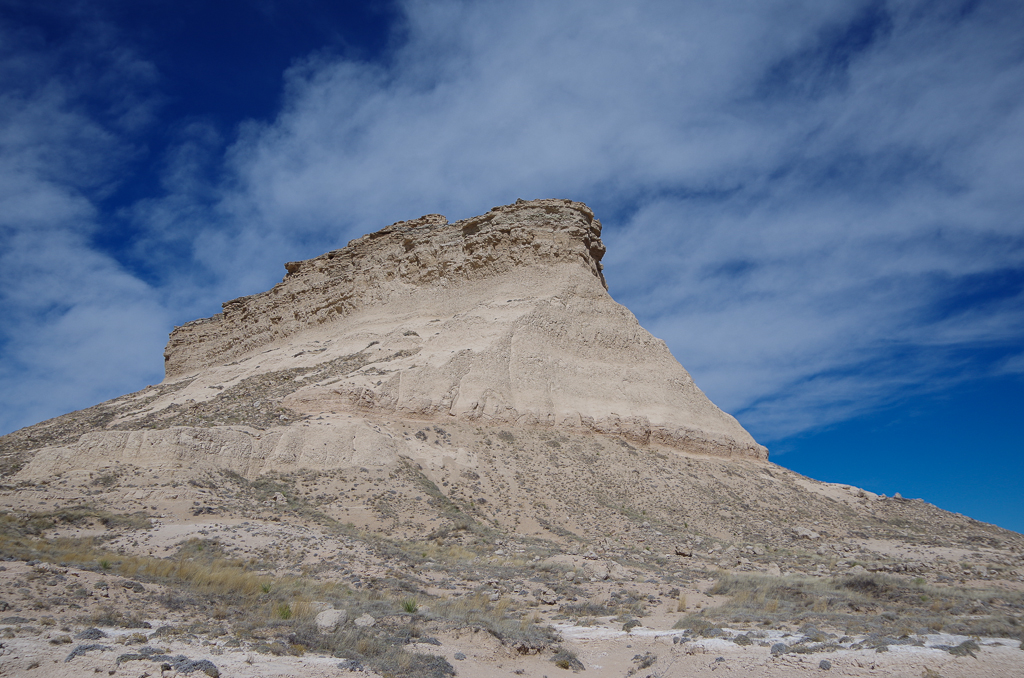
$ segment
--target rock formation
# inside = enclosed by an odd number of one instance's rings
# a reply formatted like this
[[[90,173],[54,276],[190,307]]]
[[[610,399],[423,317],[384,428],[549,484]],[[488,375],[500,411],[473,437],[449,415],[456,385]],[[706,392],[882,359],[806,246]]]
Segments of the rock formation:
[[[285,405],[299,412],[375,411],[403,416],[465,419],[589,429],[622,436],[640,443],[652,442],[712,454],[766,457],[766,453],[735,420],[712,404],[661,342],[642,329],[632,314],[609,297],[599,263],[606,249],[600,239],[601,224],[584,204],[563,200],[541,200],[494,208],[488,214],[450,224],[440,214],[395,224],[312,260],[288,263],[286,278],[268,292],[226,302],[222,314],[175,329],[165,352],[168,380],[238,363],[232,378],[269,370],[263,354],[289,353],[299,365],[324,365],[336,358],[364,351],[374,357],[342,379],[305,378],[305,384],[287,397]]]
[[[799,675],[826,669],[849,675],[928,675],[969,653],[977,675],[1019,675],[1022,655],[1016,639],[1024,622],[1024,537],[915,500],[877,495],[852,486],[817,482],[766,461],[767,451],[705,397],[668,350],[607,294],[601,268],[600,224],[582,203],[545,200],[516,203],[452,225],[435,215],[393,225],[310,261],[288,263],[285,279],[268,292],[228,302],[219,315],[175,329],[166,350],[167,377],[161,384],[0,437],[0,579],[4,665],[19,676],[42,665],[61,676],[116,672],[126,662],[243,676],[286,675],[333,676],[365,665],[379,675],[416,677],[462,675],[546,674],[555,666],[630,675],[655,663],[664,675],[704,675],[719,668],[755,675]],[[107,624],[125,627],[116,641],[63,646],[114,632]],[[795,661],[813,651],[831,659]]]
[[[405,441],[381,431],[380,420],[428,420],[447,425],[454,422],[535,427],[618,436],[631,442],[724,457],[767,458],[767,452],[730,416],[712,404],[662,342],[643,329],[632,314],[608,295],[602,271],[601,224],[585,204],[564,200],[538,200],[494,208],[488,214],[450,224],[439,214],[397,223],[312,260],[287,263],[285,279],[267,292],[229,301],[221,314],[175,328],[165,351],[166,379],[161,386],[105,404],[106,424],[36,454],[26,473],[48,473],[111,457],[138,464],[209,462],[248,474],[302,467],[331,468],[354,463],[418,456]],[[336,416],[331,426],[295,428],[291,423]]]

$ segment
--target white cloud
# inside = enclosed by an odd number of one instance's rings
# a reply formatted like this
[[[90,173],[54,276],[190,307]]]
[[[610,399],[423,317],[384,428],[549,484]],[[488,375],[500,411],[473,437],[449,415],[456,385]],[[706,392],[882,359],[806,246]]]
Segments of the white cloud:
[[[52,61],[30,51],[0,57],[0,81],[5,85],[0,100],[0,318],[0,432],[104,400],[160,379],[167,319],[154,291],[93,245],[92,238],[103,226],[98,203],[134,151],[123,136],[127,119],[136,124],[143,112],[115,108],[114,123],[103,124],[85,110],[80,97],[96,82],[85,79],[73,83],[54,72]],[[18,36],[0,34],[9,46]]]
[[[1010,6],[985,6],[959,17],[955,5],[749,3],[730,8],[679,3],[519,3],[511,5],[408,3],[408,38],[387,67],[314,58],[288,74],[288,105],[274,124],[250,127],[233,150],[232,164],[241,183],[231,200],[262,226],[238,235],[251,251],[276,237],[313,236],[338,225],[338,242],[391,221],[437,210],[461,218],[519,197],[573,196],[605,211],[608,275],[613,293],[669,344],[713,398],[769,438],[829,423],[938,381],[952,347],[1022,337],[1019,315],[1011,303],[933,318],[964,278],[1022,266],[1024,64],[1015,47],[1022,16]]]
[[[151,318],[213,312],[226,298],[265,289],[280,277],[284,260],[312,256],[386,224],[435,211],[460,219],[519,198],[566,197],[588,201],[606,224],[607,271],[612,293],[666,341],[711,397],[768,440],[830,423],[919,390],[975,374],[986,367],[952,354],[971,347],[1020,342],[1024,334],[1013,290],[988,303],[971,303],[964,285],[995,285],[996,273],[1023,267],[1024,63],[1017,46],[1024,19],[1017,3],[981,3],[968,12],[958,3],[792,2],[585,2],[541,3],[407,2],[393,52],[376,64],[312,54],[284,74],[284,105],[276,120],[246,123],[228,145],[201,124],[188,126],[166,169],[166,195],[136,204],[130,212],[139,233],[136,255],[149,261],[160,289],[138,291],[112,261],[105,284],[115,297],[139,299]],[[49,208],[90,220],[91,203],[65,181],[38,179],[25,191],[20,224]],[[63,194],[47,208],[31,207],[32,192]]]

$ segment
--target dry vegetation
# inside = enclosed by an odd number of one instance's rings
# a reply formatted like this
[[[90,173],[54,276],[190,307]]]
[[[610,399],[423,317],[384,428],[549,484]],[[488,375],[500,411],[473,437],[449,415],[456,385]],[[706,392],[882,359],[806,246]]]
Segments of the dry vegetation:
[[[697,628],[710,622],[750,625],[771,628],[786,624],[810,624],[843,630],[844,634],[902,637],[940,632],[973,636],[1019,637],[1023,640],[1024,592],[928,585],[923,577],[914,580],[879,574],[863,574],[836,578],[772,577],[757,575],[726,575],[718,579],[710,591],[711,595],[729,595],[729,602],[680,621],[680,628]]]
[[[557,634],[517,613],[507,596],[493,603],[480,594],[440,600],[417,589],[414,597],[404,590],[356,589],[337,582],[325,582],[310,576],[282,576],[252,569],[255,564],[224,557],[215,542],[193,539],[182,542],[173,557],[163,558],[123,554],[105,547],[98,538],[42,538],[44,531],[59,525],[78,525],[94,521],[116,530],[145,530],[150,526],[148,518],[139,514],[122,515],[82,507],[22,515],[0,514],[0,558],[48,563],[157,585],[170,592],[149,599],[169,612],[185,610],[202,621],[160,628],[159,635],[201,634],[213,638],[230,637],[229,644],[246,642],[256,652],[278,655],[301,655],[310,650],[360,662],[385,676],[454,676],[452,665],[442,658],[405,649],[409,643],[434,642],[427,632],[469,627],[485,631],[518,653],[538,652],[557,641]],[[325,606],[346,610],[351,619],[368,613],[377,621],[372,628],[344,627],[326,635],[317,630],[312,617]],[[102,605],[77,620],[88,625],[134,628],[145,626],[141,611],[125,611]],[[423,556],[453,555],[426,545],[401,545],[412,552],[424,549]],[[212,607],[203,601],[216,601]]]
[[[8,578],[0,596],[14,639],[35,634],[74,656],[71,665],[115,648],[112,640],[74,637],[94,627],[125,629],[118,666],[159,666],[154,657],[186,661],[160,650],[178,642],[202,651],[215,670],[221,653],[243,652],[257,659],[330,656],[387,676],[447,676],[460,666],[448,649],[462,633],[488,639],[512,657],[544,657],[549,670],[578,670],[587,663],[576,645],[551,629],[556,624],[633,633],[656,627],[692,643],[726,637],[736,645],[791,655],[924,644],[926,634],[1020,638],[1024,609],[1019,578],[1024,543],[1020,536],[912,501],[865,497],[835,489],[841,499],[806,491],[797,475],[770,465],[667,454],[619,440],[534,430],[442,427],[409,421],[394,432],[454,456],[456,448],[472,450],[477,465],[424,468],[406,459],[390,466],[264,474],[250,479],[232,471],[199,467],[166,474],[115,463],[84,475],[0,485],[8,509],[0,514],[0,558],[70,569],[66,575],[37,566],[27,574]],[[348,622],[328,634],[317,629],[313,619],[324,606],[346,611]],[[628,671],[667,670],[668,660],[643,668],[648,655],[636,652]],[[949,654],[985,653],[961,641],[948,647]],[[353,625],[363,614],[374,618],[371,627]]]

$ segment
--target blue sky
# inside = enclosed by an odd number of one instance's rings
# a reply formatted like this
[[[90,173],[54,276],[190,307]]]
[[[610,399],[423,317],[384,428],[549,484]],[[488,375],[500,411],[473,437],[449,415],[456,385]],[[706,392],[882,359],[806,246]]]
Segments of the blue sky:
[[[914,497],[1019,531],[1024,529],[1024,436],[1024,39],[1024,5],[1018,2],[823,2],[789,0],[716,2],[388,2],[120,0],[0,2],[0,433],[161,381],[163,344],[172,325],[219,312],[221,301],[267,289],[283,276],[283,262],[311,257],[395,221],[437,212],[457,220],[521,198],[565,197],[588,202],[604,222],[610,292],[669,346],[710,397],[771,448],[775,462],[818,478]]]

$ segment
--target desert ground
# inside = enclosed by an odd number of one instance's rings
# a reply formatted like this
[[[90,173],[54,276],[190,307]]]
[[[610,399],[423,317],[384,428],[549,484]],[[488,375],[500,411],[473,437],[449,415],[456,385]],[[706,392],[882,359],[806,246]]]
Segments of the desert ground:
[[[918,500],[881,497],[847,486],[818,483],[766,462],[726,460],[637,447],[615,438],[486,427],[441,427],[410,421],[379,425],[437,452],[435,464],[405,463],[247,478],[229,471],[191,468],[152,470],[123,465],[5,484],[1,492],[4,561],[0,573],[1,675],[116,675],[333,676],[356,672],[384,676],[553,676],[578,670],[594,676],[799,675],[1024,676],[1020,621],[1024,606],[1024,540],[1020,535],[941,511]],[[559,471],[547,472],[555,442]],[[316,624],[331,609],[336,627]]]

